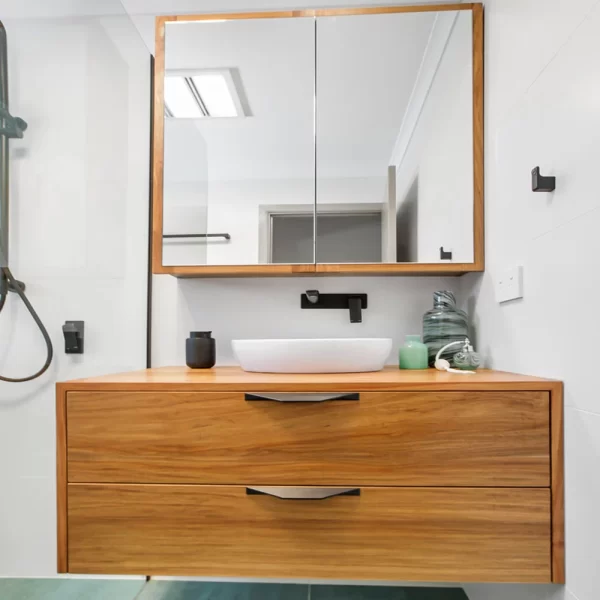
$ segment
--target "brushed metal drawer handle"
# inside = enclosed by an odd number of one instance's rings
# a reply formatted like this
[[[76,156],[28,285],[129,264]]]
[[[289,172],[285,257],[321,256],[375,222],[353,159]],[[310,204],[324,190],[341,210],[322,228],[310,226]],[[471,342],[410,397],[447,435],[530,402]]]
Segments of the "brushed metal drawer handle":
[[[245,393],[245,401],[265,401],[288,402],[314,402],[337,401],[360,401],[360,393],[339,393],[335,394],[317,393],[263,393],[257,394]]]
[[[361,492],[360,488],[326,488],[304,487],[282,487],[270,486],[262,487],[246,487],[246,495],[266,495],[275,497],[281,499],[306,500],[319,500],[339,496],[360,496]]]

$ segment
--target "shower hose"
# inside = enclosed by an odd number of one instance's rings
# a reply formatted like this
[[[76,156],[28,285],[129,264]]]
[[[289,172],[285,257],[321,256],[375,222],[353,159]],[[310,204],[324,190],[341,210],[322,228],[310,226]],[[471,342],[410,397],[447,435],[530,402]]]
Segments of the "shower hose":
[[[11,378],[0,375],[0,381],[15,383],[27,382],[35,379],[42,375],[49,367],[53,358],[53,346],[49,335],[44,325],[33,307],[26,296],[20,284],[13,276],[8,267],[2,267],[0,277],[0,312],[2,311],[8,294],[9,287],[18,294],[40,330],[47,346],[47,358],[42,368],[32,375],[24,378]]]

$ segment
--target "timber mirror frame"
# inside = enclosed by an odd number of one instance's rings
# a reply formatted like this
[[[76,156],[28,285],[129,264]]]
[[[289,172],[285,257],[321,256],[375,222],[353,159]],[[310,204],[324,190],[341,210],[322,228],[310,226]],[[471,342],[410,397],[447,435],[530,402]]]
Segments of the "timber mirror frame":
[[[153,274],[168,274],[179,277],[254,276],[278,276],[332,274],[351,275],[459,275],[469,272],[480,272],[484,270],[484,207],[483,102],[483,6],[480,2],[461,4],[436,4],[355,8],[290,10],[290,11],[156,16],[155,56],[153,86],[152,178],[151,261]],[[217,20],[321,17],[426,12],[435,12],[440,11],[472,11],[473,171],[473,263],[353,263],[273,264],[219,265],[163,266],[163,181],[164,159],[164,123],[165,25],[171,22]]]

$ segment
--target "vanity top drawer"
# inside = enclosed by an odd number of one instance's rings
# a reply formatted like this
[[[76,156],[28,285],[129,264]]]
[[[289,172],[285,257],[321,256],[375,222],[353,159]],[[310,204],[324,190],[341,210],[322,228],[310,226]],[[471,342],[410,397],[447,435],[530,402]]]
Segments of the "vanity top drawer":
[[[266,394],[235,392],[68,392],[67,397],[67,465],[69,482],[172,483],[315,485],[489,486],[549,486],[549,394],[545,392],[362,392],[358,394]]]

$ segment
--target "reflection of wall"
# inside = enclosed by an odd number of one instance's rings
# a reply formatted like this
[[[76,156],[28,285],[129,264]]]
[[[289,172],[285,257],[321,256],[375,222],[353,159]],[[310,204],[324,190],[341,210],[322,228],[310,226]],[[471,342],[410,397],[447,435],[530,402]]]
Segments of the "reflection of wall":
[[[261,205],[301,204],[312,206],[314,202],[314,179],[297,179],[293,180],[252,180],[221,182],[209,182],[208,232],[231,233],[230,242],[210,241],[208,245],[207,260],[208,264],[255,264],[259,262],[259,218]],[[319,179],[317,190],[318,201],[325,203],[363,203],[374,202],[381,203],[386,178],[365,178]]]
[[[11,265],[14,275],[27,282],[27,295],[46,325],[54,344],[54,359],[49,371],[36,381],[19,384],[0,383],[0,477],[3,485],[0,500],[0,575],[5,576],[52,576],[56,574],[55,447],[54,382],[145,367],[147,247],[150,57],[118,0],[101,2],[103,14],[114,12],[114,17],[35,18],[30,14],[36,4],[49,15],[61,9],[89,8],[90,2],[80,0],[69,2],[14,2],[21,18],[3,21],[8,33],[9,88],[11,111],[30,123],[23,139],[10,141],[11,240]],[[11,293],[0,316],[0,374],[16,377],[30,375],[42,365],[46,357],[43,340],[24,305]],[[86,324],[85,355],[65,355],[61,325],[68,319],[84,319]]]
[[[208,167],[207,146],[194,121],[179,119],[165,119],[164,188],[163,234],[196,234],[207,233],[208,193]],[[207,245],[205,240],[196,239],[167,239],[163,241],[163,265],[192,265],[205,264],[207,259]]]
[[[473,219],[472,214],[473,192],[472,101],[471,30],[471,16],[468,11],[460,12],[407,150],[397,172],[397,188],[398,208],[403,220],[413,213],[412,209],[403,206],[404,201],[413,202],[415,195],[412,185],[418,174],[417,256],[411,259],[421,262],[438,262],[440,258],[439,248],[453,249],[453,262],[473,262]],[[398,237],[398,245],[410,246],[412,241],[404,242]]]
[[[418,212],[419,208],[418,179],[418,174],[408,189],[406,190],[404,198],[397,211],[396,216],[396,262],[418,262]]]

